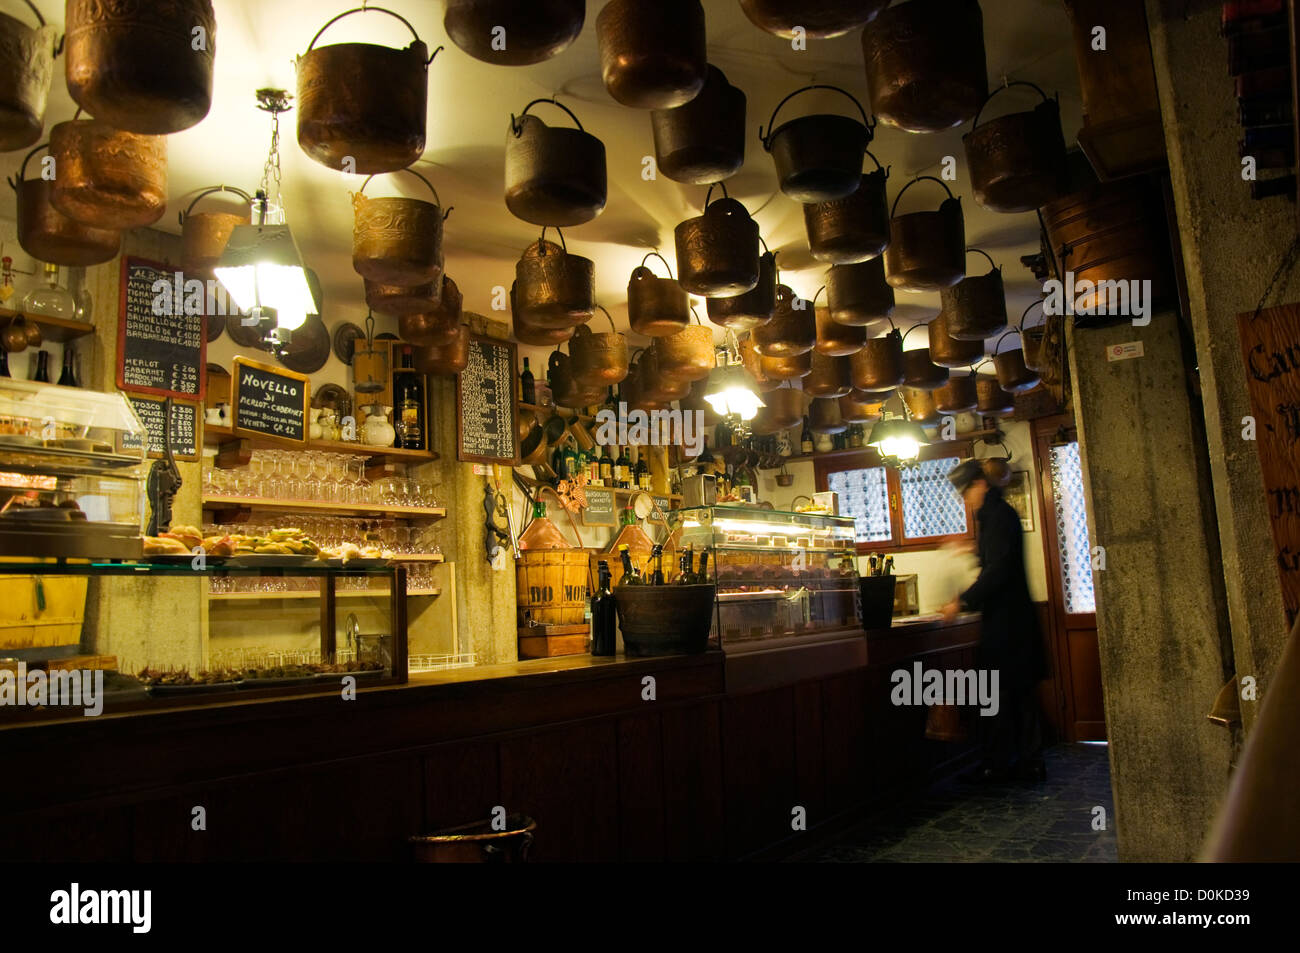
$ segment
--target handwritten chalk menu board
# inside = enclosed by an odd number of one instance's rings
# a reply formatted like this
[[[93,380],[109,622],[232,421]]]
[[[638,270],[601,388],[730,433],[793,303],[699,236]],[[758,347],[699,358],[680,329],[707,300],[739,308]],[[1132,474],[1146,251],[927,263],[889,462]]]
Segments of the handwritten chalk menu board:
[[[170,438],[174,457],[179,460],[199,460],[197,405],[188,403],[173,401],[170,420]],[[135,411],[147,429],[149,443],[148,455],[152,457],[162,457],[165,451],[164,426],[165,399],[157,399],[139,396],[127,395]],[[139,447],[139,441],[134,441],[129,437],[123,437],[123,446],[132,448]]]
[[[659,510],[652,512],[649,518],[651,522],[665,522],[672,506],[669,497],[657,496],[652,496],[652,500]]]
[[[514,376],[516,350],[513,344],[474,336],[470,336],[467,367],[458,374],[457,391],[458,429],[458,458],[464,461],[513,465],[517,460],[516,432],[514,408]]]
[[[236,435],[250,436],[257,435],[304,443],[308,437],[308,410],[310,398],[310,386],[308,376],[237,357],[233,361],[233,428]]]
[[[597,488],[588,486],[584,490],[586,507],[583,511],[583,524],[589,526],[616,526],[615,494],[613,490]]]
[[[163,264],[123,256],[122,268],[118,335],[117,386],[122,389],[182,399],[202,400],[204,395],[207,340],[205,318],[200,314],[185,314],[184,294],[176,294],[176,269]],[[155,290],[155,282],[163,282],[167,290]]]
[[[1268,501],[1270,519],[1288,627],[1292,625],[1300,611],[1300,305],[1286,305],[1262,311],[1256,319],[1252,313],[1238,314],[1238,325],[1246,371],[1247,386],[1256,423],[1256,443]]]

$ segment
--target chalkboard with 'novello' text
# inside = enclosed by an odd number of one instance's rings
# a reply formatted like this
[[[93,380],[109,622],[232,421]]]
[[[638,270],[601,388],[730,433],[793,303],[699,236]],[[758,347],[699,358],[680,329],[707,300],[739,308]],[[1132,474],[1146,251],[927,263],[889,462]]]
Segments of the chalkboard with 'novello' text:
[[[246,436],[259,435],[305,444],[308,437],[308,409],[310,401],[310,384],[308,376],[237,357],[233,365],[232,385],[233,405],[233,429],[236,434]]]

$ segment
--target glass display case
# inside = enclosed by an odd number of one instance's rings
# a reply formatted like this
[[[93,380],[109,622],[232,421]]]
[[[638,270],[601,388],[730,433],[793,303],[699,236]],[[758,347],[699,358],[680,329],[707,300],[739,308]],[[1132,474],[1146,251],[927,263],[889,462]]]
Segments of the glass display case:
[[[857,606],[858,595],[854,522],[852,518],[809,513],[782,512],[758,507],[714,505],[675,510],[671,517],[681,528],[680,545],[692,547],[697,555],[703,551],[709,552],[709,577],[718,587],[715,618],[711,639],[725,650],[772,640],[860,627]]]
[[[0,377],[0,556],[72,557],[96,559],[136,559],[142,554],[142,535],[146,518],[146,430],[127,399],[119,393],[105,393]]]

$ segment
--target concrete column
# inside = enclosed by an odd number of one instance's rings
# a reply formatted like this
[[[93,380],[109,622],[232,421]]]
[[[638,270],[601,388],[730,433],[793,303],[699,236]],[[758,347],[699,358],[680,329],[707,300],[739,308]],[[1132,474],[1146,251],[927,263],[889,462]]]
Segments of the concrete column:
[[[1242,181],[1234,81],[1228,74],[1227,43],[1220,33],[1221,4],[1165,0],[1145,0],[1182,246],[1204,406],[1213,494],[1220,536],[1236,673],[1256,676],[1263,697],[1288,636],[1269,526],[1268,507],[1254,442],[1242,440],[1243,418],[1251,413],[1235,319],[1237,313],[1253,310],[1296,232],[1295,206],[1283,198],[1252,201],[1248,182]],[[1271,303],[1295,300],[1300,281],[1282,283]],[[1243,721],[1248,730],[1256,714],[1256,701],[1242,701]]]
[[[1092,544],[1105,548],[1105,570],[1095,572],[1098,635],[1120,858],[1125,861],[1190,861],[1198,854],[1224,789],[1232,750],[1230,734],[1207,721],[1206,714],[1226,676],[1226,629],[1206,455],[1197,406],[1189,395],[1175,314],[1156,313],[1147,327],[1125,325],[1070,333],[1070,359]],[[1141,358],[1110,363],[1105,355],[1108,346],[1140,339],[1146,354]]]

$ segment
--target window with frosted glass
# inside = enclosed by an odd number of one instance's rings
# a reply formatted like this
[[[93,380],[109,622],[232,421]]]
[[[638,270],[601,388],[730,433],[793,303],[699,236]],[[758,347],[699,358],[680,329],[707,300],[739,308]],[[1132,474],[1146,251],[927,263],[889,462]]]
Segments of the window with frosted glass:
[[[1054,489],[1056,526],[1064,601],[1067,613],[1095,613],[1095,595],[1080,456],[1077,441],[1061,446],[1050,447],[1050,463]]]
[[[961,460],[957,457],[928,460],[900,469],[899,476],[902,495],[903,521],[903,536],[908,539],[960,535],[967,533],[966,508],[962,499],[946,476]]]
[[[852,517],[855,521],[856,538],[858,542],[890,541],[893,535],[888,502],[888,482],[885,467],[835,472],[828,475],[828,489],[839,494],[840,515]]]

